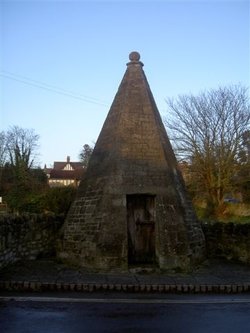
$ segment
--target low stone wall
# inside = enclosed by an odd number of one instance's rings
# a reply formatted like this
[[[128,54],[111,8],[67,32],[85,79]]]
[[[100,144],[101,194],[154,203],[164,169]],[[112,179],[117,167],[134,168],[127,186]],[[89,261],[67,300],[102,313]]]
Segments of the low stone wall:
[[[249,223],[245,223],[243,224],[230,222],[226,223],[222,222],[202,222],[202,226],[205,236],[206,240],[207,254],[210,257],[220,257],[225,258],[229,260],[236,260],[243,263],[250,264],[250,220]]]
[[[63,218],[58,216],[29,214],[15,215],[10,214],[6,215],[0,215],[0,268],[21,259],[36,259],[38,256],[50,254],[55,252],[55,247],[58,236],[58,232],[63,222]]]
[[[25,214],[21,215],[0,215],[0,268],[21,259],[27,259],[31,260],[43,256],[55,254],[56,247],[59,236],[59,231],[64,221],[63,217],[47,215]],[[215,222],[202,222],[202,228],[205,234],[207,253],[208,257],[218,257],[225,258],[229,260],[236,260],[240,262],[250,264],[250,220],[249,223],[242,224],[230,222],[231,223]]]

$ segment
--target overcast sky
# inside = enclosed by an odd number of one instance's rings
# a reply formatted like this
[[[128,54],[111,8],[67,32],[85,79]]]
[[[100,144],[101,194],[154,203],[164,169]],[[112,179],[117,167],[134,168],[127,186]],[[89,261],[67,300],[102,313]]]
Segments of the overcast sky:
[[[249,1],[232,0],[188,1],[83,1],[55,1],[51,0],[37,1],[2,0],[0,5],[1,55],[0,81],[1,79],[0,130],[6,130],[15,125],[25,128],[33,128],[40,137],[40,166],[51,166],[54,161],[65,161],[68,154],[72,160],[77,160],[82,145],[96,141],[126,68],[129,53],[134,50],[140,53],[146,75],[161,115],[166,116],[166,98],[189,93],[196,94],[203,90],[239,83],[249,87],[250,73],[250,52]]]

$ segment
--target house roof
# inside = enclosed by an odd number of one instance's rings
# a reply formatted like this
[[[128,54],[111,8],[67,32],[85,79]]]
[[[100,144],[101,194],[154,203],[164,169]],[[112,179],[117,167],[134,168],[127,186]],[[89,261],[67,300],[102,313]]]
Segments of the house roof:
[[[63,162],[55,161],[53,167],[53,169],[57,170],[61,170],[65,168],[68,163],[74,170],[79,168],[83,168],[83,163],[81,162],[66,162],[68,161]]]
[[[67,160],[65,162],[57,161],[54,162],[53,168],[45,168],[46,173],[50,179],[56,179],[61,180],[65,179],[76,180],[80,180],[82,177],[85,171],[84,164],[81,162],[71,162],[69,156],[67,156]]]

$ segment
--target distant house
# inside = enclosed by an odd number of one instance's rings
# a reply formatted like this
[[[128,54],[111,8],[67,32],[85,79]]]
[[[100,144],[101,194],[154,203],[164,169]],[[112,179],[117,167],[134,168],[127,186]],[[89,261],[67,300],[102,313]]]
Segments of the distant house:
[[[70,160],[70,156],[67,156],[67,158],[65,162],[54,162],[53,168],[48,168],[47,169],[46,164],[44,169],[48,179],[49,186],[52,187],[73,186],[77,187],[79,185],[80,181],[82,178],[85,170],[84,166],[82,162],[71,162]]]

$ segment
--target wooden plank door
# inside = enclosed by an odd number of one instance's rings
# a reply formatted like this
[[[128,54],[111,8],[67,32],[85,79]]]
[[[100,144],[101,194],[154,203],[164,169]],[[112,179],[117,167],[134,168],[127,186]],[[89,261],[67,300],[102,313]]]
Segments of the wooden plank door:
[[[127,212],[128,234],[128,259],[129,263],[133,264],[140,263],[153,263],[155,260],[155,196],[151,195],[141,195],[127,195]]]

